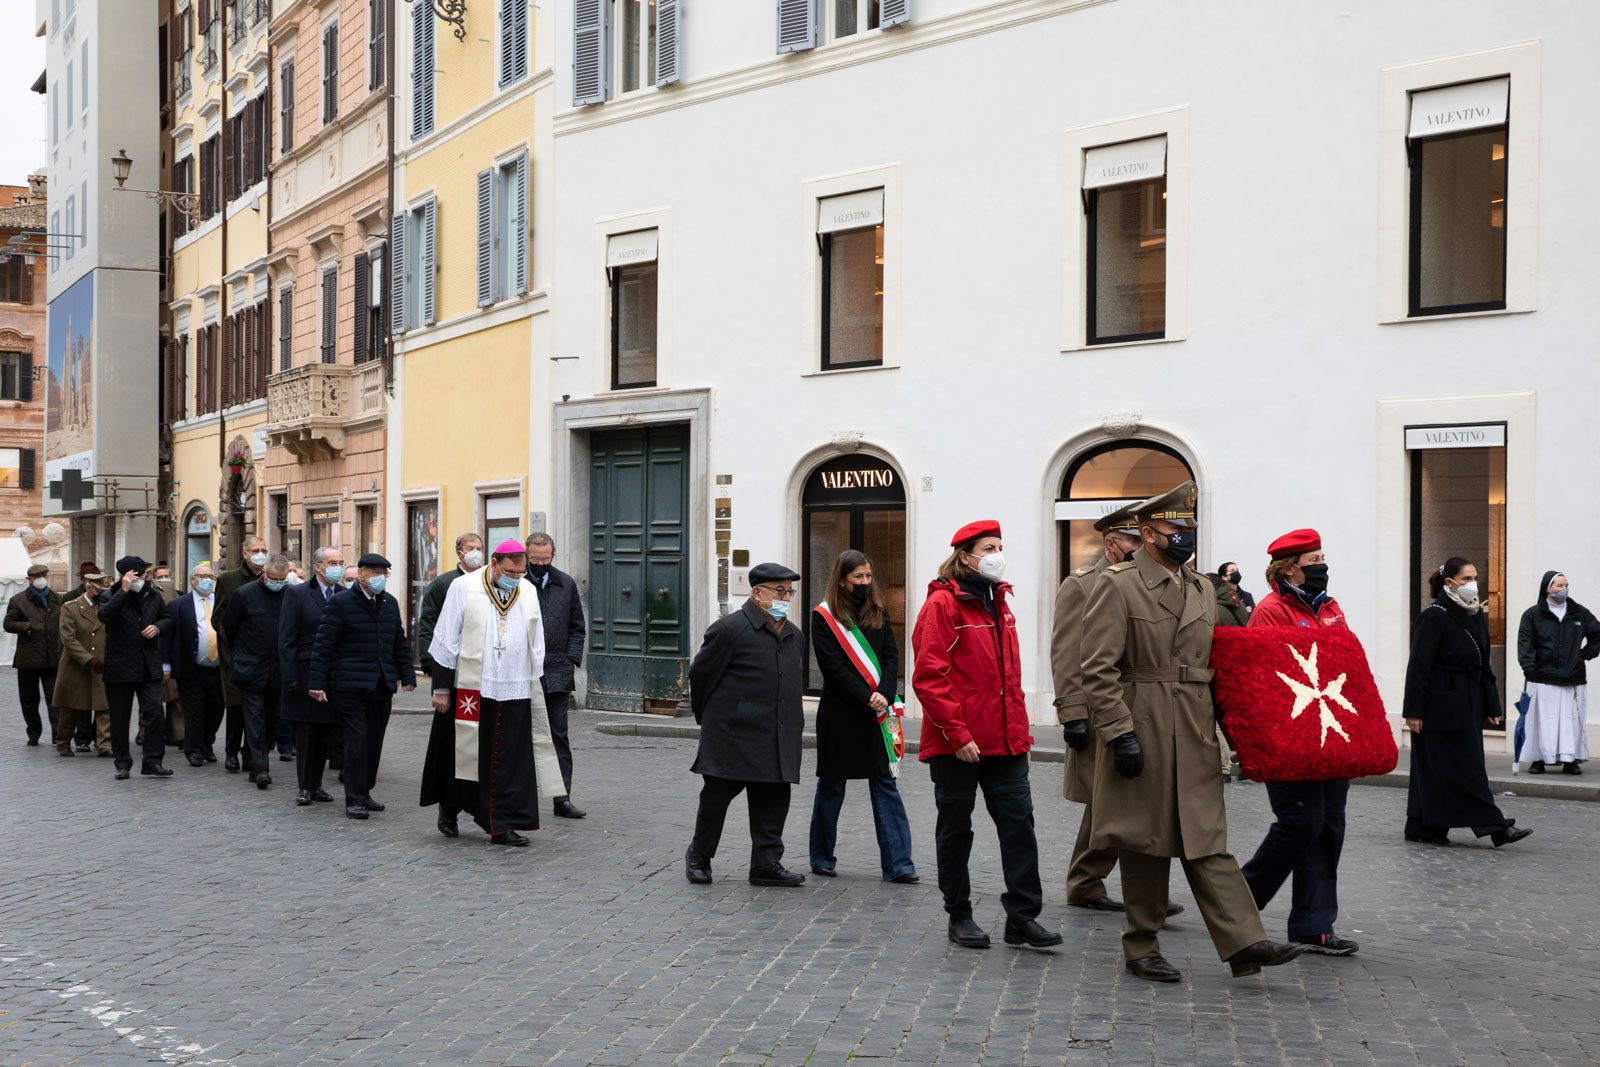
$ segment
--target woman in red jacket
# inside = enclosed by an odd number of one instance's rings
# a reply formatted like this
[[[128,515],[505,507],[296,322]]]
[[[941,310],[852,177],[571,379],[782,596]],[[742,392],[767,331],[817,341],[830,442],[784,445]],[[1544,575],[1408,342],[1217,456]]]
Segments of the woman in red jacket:
[[[1292,874],[1292,896],[1287,932],[1291,942],[1307,945],[1313,952],[1341,956],[1356,953],[1358,943],[1334,935],[1337,912],[1337,872],[1345,831],[1345,814],[1349,780],[1266,782],[1267,794],[1276,820],[1252,858],[1241,868],[1258,908],[1263,908]],[[1270,563],[1265,576],[1269,589],[1250,616],[1247,626],[1347,627],[1343,611],[1327,593],[1328,569],[1318,532],[1301,528],[1269,544]]]
[[[1007,916],[1004,938],[1007,944],[1043,949],[1061,944],[1062,937],[1037,923],[1042,897],[1029,777],[1030,732],[1022,688],[1015,620],[1008,606],[1000,525],[986,519],[963,526],[951,541],[954,550],[931,583],[913,632],[914,666],[912,681],[923,715],[918,757],[929,765],[937,805],[936,846],[939,881],[949,919],[949,939],[962,947],[987,948],[991,939],[974,921],[967,864],[973,839],[971,817],[980,785],[997,830],[1006,885],[1001,901]]]

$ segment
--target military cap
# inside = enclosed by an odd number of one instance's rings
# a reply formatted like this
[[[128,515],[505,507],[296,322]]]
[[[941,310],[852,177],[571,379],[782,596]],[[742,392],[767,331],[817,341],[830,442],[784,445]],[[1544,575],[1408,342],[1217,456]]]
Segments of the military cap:
[[[368,552],[364,554],[358,559],[357,567],[365,569],[388,569],[392,566],[387,559],[380,554]]]
[[[780,564],[768,562],[755,565],[749,572],[749,582],[752,587],[770,582],[798,580],[801,576],[797,573]]]
[[[1152,521],[1165,521],[1180,527],[1191,528],[1197,526],[1196,514],[1197,492],[1195,483],[1190,480],[1162,494],[1150,498],[1135,506],[1137,519],[1141,525]]]
[[[1102,533],[1115,531],[1137,535],[1139,528],[1136,512],[1140,502],[1132,502],[1103,516],[1093,524],[1094,530]]]

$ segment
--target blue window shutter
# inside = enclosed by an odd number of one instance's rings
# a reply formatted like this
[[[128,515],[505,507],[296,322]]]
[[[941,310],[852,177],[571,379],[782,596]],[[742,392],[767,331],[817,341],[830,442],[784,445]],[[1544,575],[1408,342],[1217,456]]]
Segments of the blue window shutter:
[[[655,84],[659,88],[680,81],[681,52],[680,23],[683,0],[657,0],[656,64],[657,76]]]
[[[493,266],[493,172],[485,169],[477,175],[477,224],[478,228],[477,267],[477,303],[481,308],[494,303]]]
[[[412,112],[411,135],[414,140],[432,132],[434,125],[435,43],[435,18],[431,5],[420,1],[413,8],[412,61]]]
[[[513,71],[513,80],[519,80],[528,74],[529,31],[529,11],[531,0],[514,0],[515,6],[514,30],[515,34],[515,63]]]
[[[430,197],[424,205],[423,248],[420,259],[423,324],[431,326],[436,322],[436,240],[437,200]]]
[[[885,29],[900,25],[910,20],[911,14],[911,0],[882,0],[880,7],[880,28]]]
[[[389,267],[390,297],[390,315],[391,333],[398,335],[404,333],[406,328],[404,303],[405,289],[406,258],[404,252],[407,212],[399,211],[391,217],[391,253]]]
[[[822,19],[822,0],[776,0],[777,30],[777,44],[776,51],[780,53],[812,50],[820,44]]]
[[[573,104],[579,106],[602,103],[610,97],[610,0],[573,0]]]
[[[518,294],[528,292],[528,241],[527,236],[530,231],[528,216],[529,188],[529,153],[524,151],[517,156],[515,172],[516,187],[514,191],[517,223],[515,230],[509,236],[514,242],[515,268],[514,291]]]

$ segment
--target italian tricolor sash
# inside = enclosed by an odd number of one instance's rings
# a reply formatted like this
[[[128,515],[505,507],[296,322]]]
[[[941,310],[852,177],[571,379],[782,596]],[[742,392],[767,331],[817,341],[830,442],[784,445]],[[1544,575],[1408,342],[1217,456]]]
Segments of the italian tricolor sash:
[[[826,602],[821,602],[817,609],[849,659],[873,691],[877,692],[881,679],[881,667],[872,648],[853,621],[847,626],[835,616]],[[903,700],[897,697],[883,712],[878,713],[877,719],[885,746],[891,774],[898,777],[898,762],[904,757],[905,745],[901,719],[904,713]]]

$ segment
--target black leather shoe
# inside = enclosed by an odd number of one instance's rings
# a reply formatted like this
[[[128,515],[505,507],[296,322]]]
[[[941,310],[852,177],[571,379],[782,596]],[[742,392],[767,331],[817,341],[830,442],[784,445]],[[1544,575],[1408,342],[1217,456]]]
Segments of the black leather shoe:
[[[28,747],[38,747],[40,743],[38,736],[29,736],[26,743]]]
[[[813,864],[810,869],[815,874],[819,876],[831,878],[837,877],[837,873],[835,869],[822,867]]]
[[[709,884],[713,881],[710,860],[690,847],[685,851],[685,874],[687,881],[693,884]]]
[[[1110,912],[1125,912],[1125,907],[1123,903],[1108,896],[1103,896],[1092,900],[1079,902],[1068,901],[1070,906],[1091,910]]]
[[[348,818],[364,820],[369,817],[368,809],[363,805],[346,805],[346,814]]]
[[[79,741],[75,745],[76,751],[80,753],[87,753],[91,751],[93,747],[91,743]]]
[[[1008,920],[1005,925],[1004,942],[1009,945],[1034,949],[1050,949],[1063,943],[1062,935],[1058,932],[1052,932],[1033,919],[1019,923]]]
[[[1353,940],[1343,939],[1330,933],[1321,935],[1313,935],[1289,938],[1292,943],[1305,945],[1309,952],[1333,956],[1346,956],[1355,954],[1359,948],[1359,944]]]
[[[896,876],[890,880],[894,883],[903,884],[918,884],[920,880],[919,876],[914,873],[904,873]]]
[[[1529,828],[1508,827],[1496,832],[1490,838],[1496,848],[1519,841],[1532,835],[1533,830]]]
[[[987,949],[990,945],[989,935],[978,926],[971,916],[951,917],[948,924],[948,937],[951,942],[962,947],[977,949]]]
[[[204,757],[194,754],[190,754],[186,757],[190,767],[203,767],[205,763]]]
[[[278,754],[279,761],[284,762],[290,762],[294,761],[296,754],[292,748],[288,750],[280,750]]]
[[[1562,773],[1568,775],[1581,775],[1582,772],[1577,762],[1569,761],[1563,764]]]
[[[1185,907],[1182,903],[1169,902],[1166,907],[1165,915],[1169,917],[1180,914],[1185,911]]]
[[[231,773],[235,773],[240,771],[240,761],[237,755],[227,755],[224,765],[226,770]]]
[[[302,789],[298,791],[295,800],[296,806],[308,806],[312,804],[312,797],[310,791]]]
[[[437,821],[437,827],[441,834],[449,838],[455,838],[459,836],[459,828],[457,817],[453,815],[445,815],[441,814]]]
[[[131,767],[118,767],[115,773],[115,779],[120,780],[126,780],[130,778],[131,771]]]
[[[334,798],[326,791],[320,788],[311,791],[312,799],[318,802],[331,802]]]
[[[164,777],[171,776],[174,772],[170,769],[166,768],[161,762],[157,761],[153,762],[148,761],[141,764],[141,775]]]
[[[1543,760],[1535,760],[1529,765],[1528,772],[1531,774],[1542,774],[1546,773],[1546,766]]]
[[[260,790],[265,790],[270,787],[272,780],[269,773],[263,772],[256,777],[255,783]]]
[[[1246,948],[1227,959],[1234,977],[1242,977],[1259,973],[1263,967],[1283,965],[1294,960],[1307,951],[1306,945],[1277,943],[1265,939]]]
[[[381,812],[386,810],[386,805],[377,801],[369,795],[364,806],[371,812]]]
[[[750,870],[748,880],[751,885],[773,887],[796,887],[804,883],[806,875],[785,869],[780,863],[770,863]]]
[[[1146,981],[1166,983],[1178,982],[1182,979],[1181,972],[1161,955],[1155,955],[1125,962],[1125,969],[1131,974]]]
[[[217,763],[217,758],[213,748],[208,747],[203,754],[206,763]]]
[[[491,835],[491,843],[498,845],[521,847],[527,847],[530,843],[530,839],[513,830]]]
[[[247,772],[247,779],[250,784],[254,784],[257,780],[261,772],[252,769]]]
[[[583,819],[586,815],[586,811],[577,807],[571,803],[570,799],[565,798],[554,801],[553,810],[555,816],[571,819]]]

